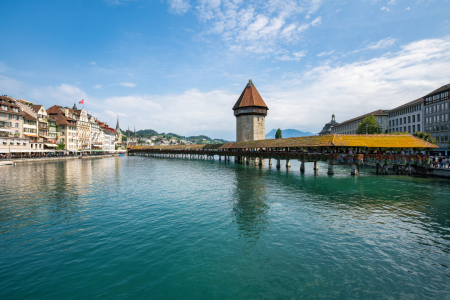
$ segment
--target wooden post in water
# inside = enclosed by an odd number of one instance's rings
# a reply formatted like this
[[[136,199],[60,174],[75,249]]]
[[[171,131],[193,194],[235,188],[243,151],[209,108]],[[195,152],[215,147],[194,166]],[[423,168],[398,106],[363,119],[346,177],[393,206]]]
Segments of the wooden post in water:
[[[352,163],[351,175],[359,175],[359,171],[358,170],[357,165],[353,164]]]
[[[305,172],[305,163],[306,162],[302,161],[300,167],[300,172],[303,173]]]
[[[269,164],[268,162],[269,166],[272,166],[272,158],[269,158]]]
[[[328,170],[327,174],[330,175],[334,175],[334,168],[333,164],[329,164],[328,166]]]
[[[315,163],[314,161],[314,171],[318,171],[319,169],[317,160]]]
[[[280,159],[277,159],[276,169],[277,167],[279,169],[281,167],[280,163]]]
[[[286,167],[288,170],[291,166],[290,161],[290,159],[286,159]]]

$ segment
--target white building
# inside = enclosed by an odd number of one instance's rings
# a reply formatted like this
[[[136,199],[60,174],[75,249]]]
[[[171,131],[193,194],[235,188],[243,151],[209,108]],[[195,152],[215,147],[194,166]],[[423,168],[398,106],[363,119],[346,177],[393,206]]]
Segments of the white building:
[[[389,118],[388,124],[389,128],[388,133],[396,132],[407,132],[411,134],[417,131],[421,132],[423,129],[423,112],[422,110],[424,101],[423,97],[415,100],[402,105],[389,111],[388,110]]]
[[[334,125],[331,129],[331,134],[349,134],[347,135],[356,134],[358,126],[365,117],[372,115],[376,118],[380,134],[385,132],[388,128],[388,117],[387,110],[380,110],[382,109],[366,114],[360,116],[340,123],[338,125]]]

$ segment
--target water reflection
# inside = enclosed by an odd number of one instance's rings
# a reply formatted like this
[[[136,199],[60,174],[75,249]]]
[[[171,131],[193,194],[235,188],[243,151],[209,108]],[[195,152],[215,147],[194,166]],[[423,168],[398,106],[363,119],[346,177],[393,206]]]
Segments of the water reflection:
[[[75,159],[57,162],[43,162],[19,164],[2,169],[1,175],[0,202],[0,233],[6,233],[22,227],[53,220],[69,222],[72,215],[84,210],[93,197],[87,197],[94,191],[103,189],[110,182],[120,180],[120,159],[107,158],[103,159]]]
[[[236,168],[235,184],[233,192],[232,211],[235,218],[235,221],[238,225],[238,229],[242,232],[242,236],[250,240],[248,241],[255,244],[260,235],[267,227],[267,223],[269,222],[267,214],[270,207],[267,203],[267,194],[265,178],[265,171],[259,169],[258,176],[254,174],[255,170],[249,170],[249,167],[244,165],[242,168]]]

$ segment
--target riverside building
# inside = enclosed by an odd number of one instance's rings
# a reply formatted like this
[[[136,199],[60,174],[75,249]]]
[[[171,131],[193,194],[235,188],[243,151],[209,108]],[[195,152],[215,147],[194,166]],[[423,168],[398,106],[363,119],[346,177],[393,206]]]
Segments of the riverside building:
[[[335,119],[335,115],[333,114],[330,122],[326,123],[322,130],[319,134],[320,135],[327,135],[331,134],[331,128],[339,124]]]
[[[333,126],[331,129],[331,134],[356,134],[358,126],[365,117],[372,115],[374,115],[377,120],[377,125],[379,129],[379,133],[385,133],[388,129],[388,115],[387,110],[380,109],[370,113],[362,115],[358,117],[345,121]]]
[[[443,86],[424,96],[424,115],[425,123],[424,121],[425,131],[431,134],[439,143],[439,148],[434,151],[445,155],[449,154],[450,133],[449,130],[450,122],[449,118],[450,108],[450,101],[449,97],[450,89],[450,83]]]
[[[23,127],[25,114],[14,98],[4,95],[0,97],[0,153],[8,153],[21,152],[30,148],[30,139],[23,136]]]
[[[388,124],[389,126],[388,133],[399,132],[407,133],[411,134],[418,131],[419,132],[423,130],[423,112],[422,110],[424,101],[423,97],[415,100],[402,105],[389,111],[388,110],[389,117]]]

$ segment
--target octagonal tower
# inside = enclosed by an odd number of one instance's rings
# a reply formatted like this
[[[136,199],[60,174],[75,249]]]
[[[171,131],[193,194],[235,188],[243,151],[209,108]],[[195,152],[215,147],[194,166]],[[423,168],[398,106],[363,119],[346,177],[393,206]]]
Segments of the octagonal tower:
[[[265,139],[265,117],[266,117],[268,108],[251,80],[249,81],[233,108],[236,119],[236,142],[244,141],[261,140]]]

